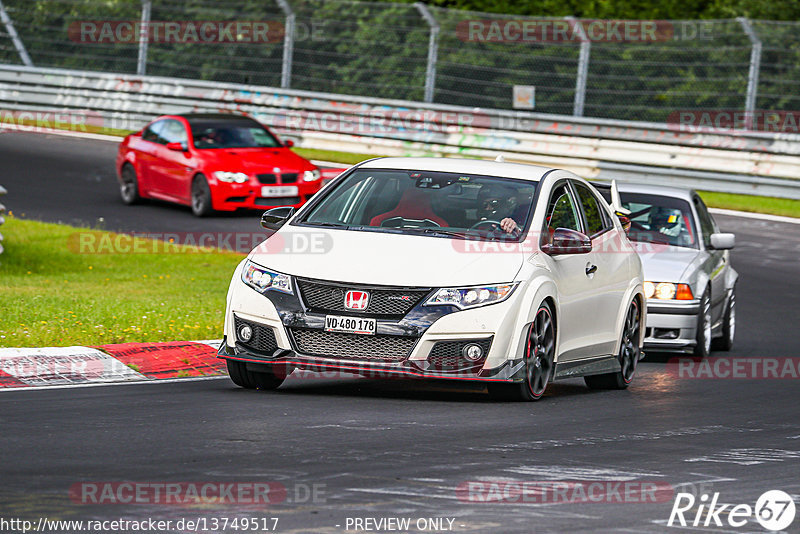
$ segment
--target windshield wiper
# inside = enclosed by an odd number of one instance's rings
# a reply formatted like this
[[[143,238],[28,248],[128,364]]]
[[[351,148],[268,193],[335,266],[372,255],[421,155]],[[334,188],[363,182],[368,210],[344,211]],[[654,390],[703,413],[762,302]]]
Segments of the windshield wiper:
[[[303,224],[310,226],[326,227],[335,228],[343,228],[350,229],[350,226],[341,223],[323,222],[304,222]]]
[[[428,228],[401,228],[406,233],[417,233],[427,235],[443,237],[453,237],[461,239],[468,239],[467,235],[461,232],[457,232],[440,228],[426,227]]]

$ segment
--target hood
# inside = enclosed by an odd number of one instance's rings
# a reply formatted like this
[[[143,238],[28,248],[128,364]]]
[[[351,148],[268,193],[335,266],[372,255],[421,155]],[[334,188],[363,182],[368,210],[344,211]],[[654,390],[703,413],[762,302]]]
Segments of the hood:
[[[221,170],[233,172],[260,173],[274,173],[274,168],[279,167],[280,173],[289,172],[300,172],[316,168],[312,163],[284,147],[274,148],[242,148],[198,150],[198,153],[203,161],[214,170]]]
[[[632,242],[641,259],[646,280],[658,282],[688,282],[686,278],[699,260],[701,251],[697,249],[654,244],[650,243]]]
[[[440,237],[392,234],[366,231],[355,231],[287,226],[274,234],[251,252],[251,259],[262,266],[295,276],[360,284],[428,287],[447,287],[509,282],[514,280],[521,267],[524,256],[519,250],[496,252],[476,251],[476,242]]]

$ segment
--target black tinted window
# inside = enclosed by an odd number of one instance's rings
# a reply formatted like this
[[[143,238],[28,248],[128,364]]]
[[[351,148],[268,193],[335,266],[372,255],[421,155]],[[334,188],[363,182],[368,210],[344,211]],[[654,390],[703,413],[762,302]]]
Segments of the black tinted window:
[[[145,140],[159,143],[163,143],[163,140],[159,136],[159,134],[164,125],[165,120],[159,120],[146,127],[141,137]]]
[[[158,133],[161,140],[160,142],[167,143],[177,142],[178,143],[185,143],[187,140],[187,134],[183,124],[176,120],[172,119],[164,120],[164,124]]]
[[[592,236],[601,232],[609,227],[607,221],[602,212],[602,208],[598,205],[598,201],[596,197],[590,190],[580,183],[575,183],[586,220],[587,225],[586,230],[587,235]]]
[[[575,203],[569,190],[565,185],[560,185],[553,191],[548,208],[547,221],[548,228],[551,232],[558,228],[565,228],[580,231],[579,219]]]

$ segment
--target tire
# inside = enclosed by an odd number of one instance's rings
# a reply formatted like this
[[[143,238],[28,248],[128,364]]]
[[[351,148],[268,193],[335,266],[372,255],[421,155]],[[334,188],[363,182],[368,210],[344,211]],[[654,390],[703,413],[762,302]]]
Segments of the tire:
[[[199,174],[192,180],[191,193],[191,208],[194,215],[198,217],[202,217],[210,214],[213,210],[210,189],[207,180],[204,175]]]
[[[730,351],[733,346],[735,331],[735,323],[736,319],[735,312],[735,285],[730,295],[723,320],[722,331],[722,336],[719,338],[714,340],[713,347],[723,351]]]
[[[278,388],[283,382],[287,376],[287,372],[278,372],[271,366],[267,365],[263,365],[263,372],[256,372],[248,370],[245,363],[231,360],[226,360],[228,372],[231,379],[237,386],[247,389],[274,390]],[[284,371],[282,368],[278,371]]]
[[[528,330],[525,357],[525,380],[520,383],[489,383],[488,389],[491,396],[498,400],[511,401],[535,401],[541,398],[553,376],[555,347],[555,325],[549,305],[545,302],[540,305],[535,317]]]
[[[587,386],[592,389],[626,389],[633,380],[636,368],[641,352],[639,344],[641,333],[641,317],[638,300],[634,299],[629,306],[626,315],[621,336],[620,350],[617,356],[620,364],[620,371],[597,375],[585,376],[584,380]]]
[[[138,178],[135,170],[131,164],[125,164],[122,169],[120,175],[120,193],[123,203],[127,205],[132,205],[141,201],[141,197],[139,193],[138,182]]]
[[[711,349],[711,338],[710,291],[706,289],[700,303],[700,310],[698,314],[696,340],[696,344],[693,353],[694,357],[705,358],[709,356]]]

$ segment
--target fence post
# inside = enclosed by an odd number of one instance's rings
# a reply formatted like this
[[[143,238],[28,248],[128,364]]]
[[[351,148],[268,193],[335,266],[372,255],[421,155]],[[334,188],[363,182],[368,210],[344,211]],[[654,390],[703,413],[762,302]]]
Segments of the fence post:
[[[751,128],[755,126],[753,122],[758,88],[762,47],[762,43],[753,29],[748,19],[743,17],[737,18],[752,45],[749,68],[747,91],[745,105],[745,119],[746,127]]]
[[[426,74],[424,94],[424,100],[427,104],[433,102],[436,77],[436,68],[438,57],[438,38],[440,30],[440,26],[426,5],[421,2],[416,2],[414,5],[430,27]]]
[[[24,44],[17,33],[13,23],[4,6],[2,0],[0,0],[0,18],[5,26],[8,34],[10,37],[18,53],[23,64],[27,67],[32,67],[34,66],[30,57],[28,54]]]
[[[137,66],[137,75],[144,76],[146,72],[147,59],[149,39],[149,26],[151,14],[151,0],[142,0],[141,22],[140,26],[139,43]]]
[[[286,18],[285,25],[285,29],[283,55],[281,79],[281,88],[288,89],[291,85],[291,80],[293,57],[293,48],[295,31],[296,17],[287,0],[277,0],[278,5],[284,13]]]
[[[589,60],[591,47],[591,43],[587,36],[581,24],[573,17],[565,17],[565,19],[572,23],[574,31],[579,35],[581,41],[576,80],[576,85],[573,110],[573,116],[583,116]]]

